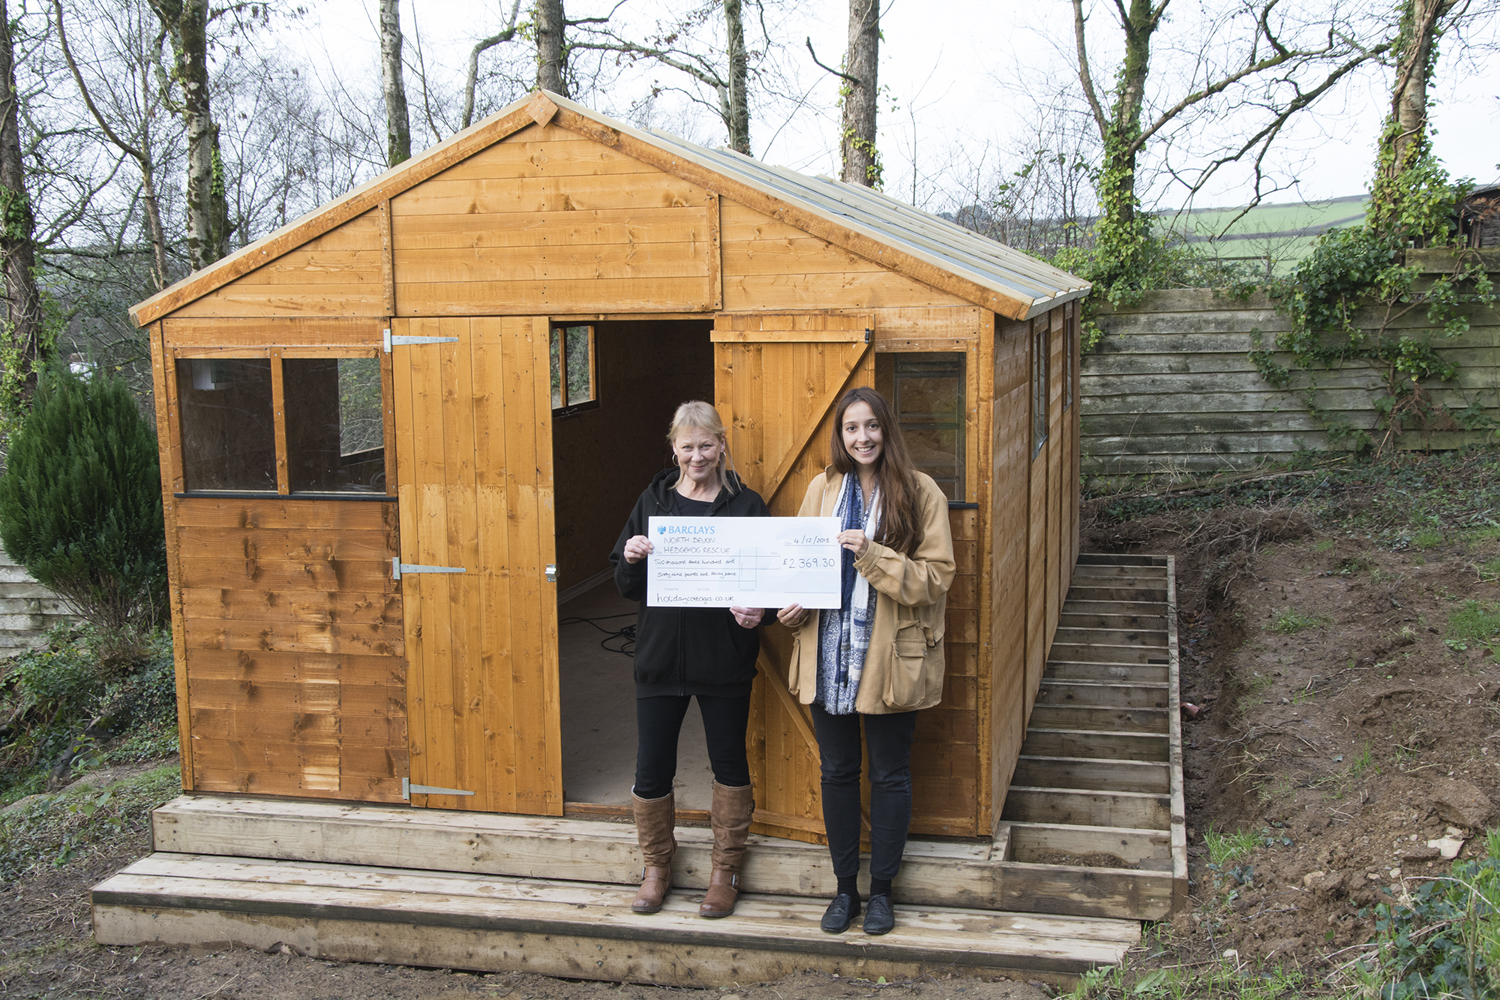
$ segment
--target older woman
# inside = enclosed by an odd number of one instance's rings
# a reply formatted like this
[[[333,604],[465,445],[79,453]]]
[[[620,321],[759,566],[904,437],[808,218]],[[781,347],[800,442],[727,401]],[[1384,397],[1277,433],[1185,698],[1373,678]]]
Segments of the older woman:
[[[732,914],[738,891],[738,878],[754,803],[746,751],[746,733],[763,610],[647,607],[647,561],[654,548],[647,532],[649,516],[769,516],[761,496],[743,485],[732,469],[723,425],[712,405],[696,400],[678,407],[668,433],[677,467],[662,471],[640,496],[610,557],[619,591],[627,599],[640,601],[634,660],[638,730],[637,767],[631,802],[645,864],[633,911],[646,914],[660,910],[670,885],[670,864],[676,848],[674,786],[679,732],[690,700],[698,699],[714,778],[710,815],[714,838],[710,884],[699,911],[706,918]]]
[[[797,631],[789,678],[790,691],[811,708],[820,753],[823,814],[838,891],[822,918],[822,930],[841,934],[862,909],[857,884],[860,836],[861,727],[870,767],[870,892],[863,927],[866,934],[884,934],[895,926],[890,893],[902,859],[911,816],[911,752],[917,711],[940,702],[944,670],[943,639],[946,595],[956,572],[946,496],[931,478],[915,468],[886,400],[872,388],[855,388],[839,401],[830,446],[832,465],[809,485],[799,515],[840,517],[843,555],[841,608],[820,613],[794,605],[779,610],[778,620]]]

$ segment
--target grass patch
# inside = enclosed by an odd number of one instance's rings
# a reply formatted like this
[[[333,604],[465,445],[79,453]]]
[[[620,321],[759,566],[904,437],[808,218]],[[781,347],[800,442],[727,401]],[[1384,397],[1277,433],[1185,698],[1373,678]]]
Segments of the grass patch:
[[[1412,534],[1411,545],[1418,549],[1425,550],[1434,548],[1444,543],[1445,539],[1443,532],[1435,528],[1423,528]]]
[[[1318,553],[1326,552],[1334,548],[1336,544],[1335,540],[1331,538],[1324,538],[1315,542],[1311,547],[1312,551]]]
[[[1465,649],[1471,645],[1495,649],[1500,646],[1500,603],[1468,600],[1449,615],[1445,642],[1455,650]]]
[[[1294,634],[1305,629],[1322,627],[1330,623],[1330,619],[1320,616],[1306,614],[1290,607],[1279,611],[1274,614],[1268,628],[1280,634]]]
[[[1500,581],[1500,557],[1498,557],[1479,564],[1477,568],[1479,575],[1483,581],[1488,582]]]
[[[1252,850],[1263,843],[1262,835],[1252,831],[1243,831],[1226,834],[1210,829],[1203,836],[1210,855],[1210,863],[1220,868],[1243,859]]]
[[[59,792],[37,795],[0,814],[0,884],[8,883],[27,872],[48,865],[64,865],[85,852],[106,850],[122,838],[148,829],[152,809],[181,793],[181,771],[177,765],[165,765],[100,787],[79,782]]]

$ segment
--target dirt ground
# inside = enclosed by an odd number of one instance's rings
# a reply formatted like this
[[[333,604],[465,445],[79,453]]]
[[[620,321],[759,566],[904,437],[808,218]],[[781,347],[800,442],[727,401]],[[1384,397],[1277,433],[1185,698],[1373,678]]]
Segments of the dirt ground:
[[[1449,619],[1467,601],[1500,602],[1500,515],[1497,465],[1411,461],[1400,489],[1289,478],[1224,501],[1210,491],[1165,503],[1092,502],[1085,509],[1084,550],[1155,552],[1177,555],[1183,702],[1185,755],[1192,906],[1172,920],[1151,926],[1130,961],[1137,967],[1191,966],[1234,951],[1246,969],[1280,965],[1323,975],[1358,957],[1374,926],[1366,908],[1409,891],[1421,878],[1445,871],[1441,840],[1462,841],[1459,857],[1483,856],[1485,828],[1500,817],[1500,666],[1484,647],[1453,640]],[[245,950],[105,949],[91,943],[87,889],[148,849],[141,834],[102,844],[93,855],[11,885],[0,899],[0,994],[7,997],[254,998],[525,998],[660,997],[662,988],[336,963]],[[1034,1000],[1051,994],[1035,985],[938,975],[907,983],[877,984],[808,972],[777,982],[706,992],[743,1000],[868,997],[887,992],[926,998]],[[1204,833],[1252,832],[1259,846],[1222,872],[1211,868]]]

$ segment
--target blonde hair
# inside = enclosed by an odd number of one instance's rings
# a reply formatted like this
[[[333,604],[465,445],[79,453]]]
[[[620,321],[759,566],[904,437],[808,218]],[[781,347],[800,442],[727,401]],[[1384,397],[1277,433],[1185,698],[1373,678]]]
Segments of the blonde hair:
[[[675,455],[675,445],[678,437],[689,430],[700,430],[720,440],[722,449],[718,464],[718,476],[720,488],[731,493],[738,492],[734,480],[728,473],[734,468],[727,443],[726,429],[716,410],[707,402],[696,400],[682,403],[676,410],[669,426],[667,440]]]

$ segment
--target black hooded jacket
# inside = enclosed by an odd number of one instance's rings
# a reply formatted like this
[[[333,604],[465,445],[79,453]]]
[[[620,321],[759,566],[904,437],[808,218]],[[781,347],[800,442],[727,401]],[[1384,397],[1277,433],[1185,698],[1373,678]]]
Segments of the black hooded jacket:
[[[681,473],[677,468],[662,470],[639,498],[611,554],[618,590],[625,599],[639,601],[634,662],[637,697],[672,695],[709,695],[728,696],[748,694],[755,674],[760,641],[758,629],[742,628],[728,609],[647,607],[647,560],[629,564],[622,553],[626,543],[632,536],[648,534],[648,517],[674,515],[672,491]],[[721,490],[708,511],[708,516],[770,516],[763,499],[730,473],[737,491]]]

